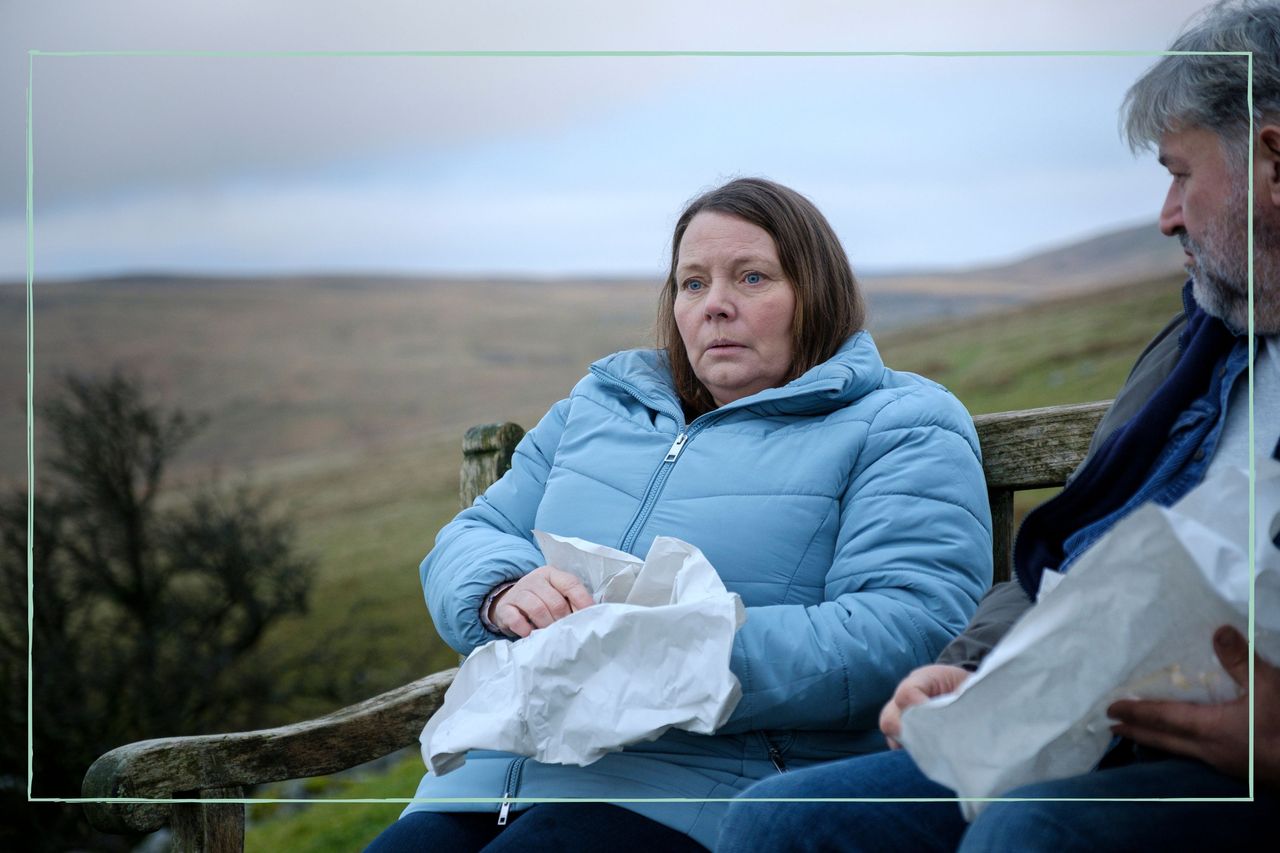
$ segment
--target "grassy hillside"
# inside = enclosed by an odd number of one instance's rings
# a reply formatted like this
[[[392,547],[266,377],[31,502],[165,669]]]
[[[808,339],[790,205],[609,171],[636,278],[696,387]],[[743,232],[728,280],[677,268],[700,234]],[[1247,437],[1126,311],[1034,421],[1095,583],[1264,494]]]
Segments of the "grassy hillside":
[[[367,674],[369,688],[390,686],[452,663],[454,658],[435,641],[425,615],[414,569],[435,531],[455,510],[458,433],[450,443],[372,456],[358,466],[340,467],[292,480],[287,491],[307,520],[304,533],[322,559],[314,613],[271,638],[281,648],[297,649],[324,642],[355,600],[369,598],[377,626],[387,631],[368,638],[386,658],[383,670]],[[878,341],[888,365],[929,375],[949,386],[974,413],[1110,398],[1144,344],[1179,309],[1179,276],[1130,287],[939,325],[881,335]],[[287,814],[268,814],[265,807],[251,809],[250,850],[348,850],[361,845],[400,812],[397,805],[329,805]],[[319,791],[317,795],[344,798],[410,796],[421,767],[414,755],[392,771]]]
[[[194,441],[183,461],[194,472],[215,463],[231,471],[250,465],[260,477],[288,480],[311,470],[349,467],[367,455],[456,436],[469,424],[502,417],[532,420],[569,388],[598,356],[649,340],[656,286],[648,282],[488,282],[382,279],[367,283],[342,279],[227,280],[145,279],[36,286],[34,299],[36,403],[64,371],[93,372],[117,365],[139,374],[170,404],[208,413],[211,426]],[[22,345],[25,295],[19,287],[0,289],[0,351],[14,355],[0,375],[0,480],[24,472]]]
[[[1155,332],[1181,310],[1181,276],[1172,276],[1135,285],[1028,306],[959,321],[900,331],[877,337],[885,362],[895,368],[921,373],[948,386],[974,414],[1110,398],[1121,385],[1138,353]]]

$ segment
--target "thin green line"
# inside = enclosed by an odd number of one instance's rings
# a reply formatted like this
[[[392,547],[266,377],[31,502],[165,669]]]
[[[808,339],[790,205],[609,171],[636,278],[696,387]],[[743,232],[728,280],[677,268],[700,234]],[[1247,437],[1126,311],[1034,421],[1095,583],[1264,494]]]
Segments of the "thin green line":
[[[1248,718],[1247,781],[1250,798],[1255,797],[1254,752],[1254,677],[1255,605],[1254,596],[1256,584],[1254,547],[1256,540],[1255,496],[1256,486],[1255,436],[1254,423],[1254,358],[1251,356],[1248,366],[1248,463],[1249,479],[1248,502],[1248,532],[1245,548],[1248,558],[1249,581],[1248,628]],[[1254,251],[1253,228],[1254,182],[1252,178],[1254,157],[1254,109],[1252,80],[1254,56],[1250,52],[1248,60],[1248,72],[1246,89],[1249,120],[1249,158],[1246,165],[1247,203],[1247,266],[1248,276],[1247,299],[1247,336],[1248,350],[1251,355],[1255,353],[1254,294]]]
[[[627,50],[617,51],[589,50],[551,51],[523,50],[413,50],[389,51],[257,50],[202,50],[188,51],[166,50],[115,50],[49,51],[31,50],[31,55],[58,57],[116,56],[133,57],[221,57],[254,58],[277,57],[460,57],[485,58],[508,57],[616,57],[651,58],[674,57],[722,57],[726,58],[771,57],[1041,57],[1125,57],[1187,55],[1249,55],[1248,52],[1198,51],[1055,50],[1051,51],[766,51]]]
[[[981,802],[987,803],[1010,802],[1117,802],[1115,798],[1068,797],[1064,798],[1018,797],[891,798],[885,797],[847,798],[843,797],[779,798],[734,797],[722,798],[629,798],[513,797],[504,800],[513,803],[697,803],[767,802],[893,803],[907,802],[932,803]],[[299,804],[318,805],[335,803],[354,804],[401,804],[424,803],[465,804],[496,804],[504,801],[501,797],[422,798],[332,798],[314,799],[298,798],[280,799],[228,798],[224,799],[174,798],[102,798],[31,798],[29,802],[76,804],[95,803],[168,805],[179,804],[233,804],[252,805],[275,804]],[[1125,802],[1251,802],[1251,797],[1147,797],[1118,800]]]
[[[34,200],[33,181],[34,145],[32,111],[33,98],[34,54],[29,56],[29,75],[27,91],[26,163],[27,173],[26,200],[27,251],[26,258],[26,420],[28,508],[27,519],[27,601],[28,619],[27,738],[28,799],[31,798],[34,770],[33,739],[33,637],[34,615],[33,552],[34,517],[34,448],[33,415],[34,324],[33,309],[34,249]]]

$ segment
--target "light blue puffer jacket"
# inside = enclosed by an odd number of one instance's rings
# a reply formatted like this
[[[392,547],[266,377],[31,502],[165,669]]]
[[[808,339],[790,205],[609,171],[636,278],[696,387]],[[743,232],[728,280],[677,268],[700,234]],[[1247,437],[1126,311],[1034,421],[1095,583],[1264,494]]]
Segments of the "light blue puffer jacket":
[[[747,607],[747,620],[735,638],[731,668],[742,684],[742,700],[717,736],[673,732],[581,768],[544,764],[499,753],[472,752],[465,766],[444,777],[424,777],[416,797],[489,797],[491,803],[413,803],[408,810],[492,810],[505,798],[731,797],[782,763],[793,768],[884,747],[876,728],[878,712],[904,674],[932,659],[966,624],[991,578],[991,523],[976,434],[964,406],[935,382],[885,368],[869,334],[852,336],[832,359],[782,387],[764,390],[685,423],[663,354],[653,350],[624,351],[605,358],[519,443],[510,472],[441,531],[420,572],[434,626],[452,647],[463,653],[499,637],[482,627],[478,610],[490,589],[545,564],[530,534],[533,528],[584,539],[643,556],[656,535],[674,536],[697,545]],[[712,846],[724,803],[632,804],[623,804]]]

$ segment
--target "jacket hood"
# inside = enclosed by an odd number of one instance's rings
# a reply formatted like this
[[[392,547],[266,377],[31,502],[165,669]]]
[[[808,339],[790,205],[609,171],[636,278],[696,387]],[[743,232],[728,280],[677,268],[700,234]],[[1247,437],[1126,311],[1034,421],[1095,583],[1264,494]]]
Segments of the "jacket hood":
[[[846,340],[832,358],[816,366],[783,386],[767,389],[720,407],[717,412],[749,406],[765,414],[813,414],[831,411],[851,403],[883,385],[886,369],[869,332],[861,331]],[[672,414],[679,413],[681,409],[674,388],[668,359],[664,350],[638,349],[615,353],[592,364],[591,373],[607,382],[625,387],[642,402],[657,410]]]

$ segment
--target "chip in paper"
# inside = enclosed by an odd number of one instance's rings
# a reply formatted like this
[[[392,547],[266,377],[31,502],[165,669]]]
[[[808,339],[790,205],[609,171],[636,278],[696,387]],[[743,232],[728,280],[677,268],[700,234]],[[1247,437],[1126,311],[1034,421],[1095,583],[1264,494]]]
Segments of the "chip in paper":
[[[672,727],[709,735],[725,723],[741,696],[741,685],[729,669],[734,634],[746,619],[740,598],[727,590],[714,569],[697,547],[672,537],[656,537],[644,561],[605,546],[534,531],[547,563],[580,577],[597,602],[519,640],[495,640],[475,650],[467,658],[447,692],[442,707],[428,722],[420,737],[424,759],[432,772],[440,776],[464,764],[468,749],[504,750],[551,763],[587,765],[627,744],[655,739]]]

